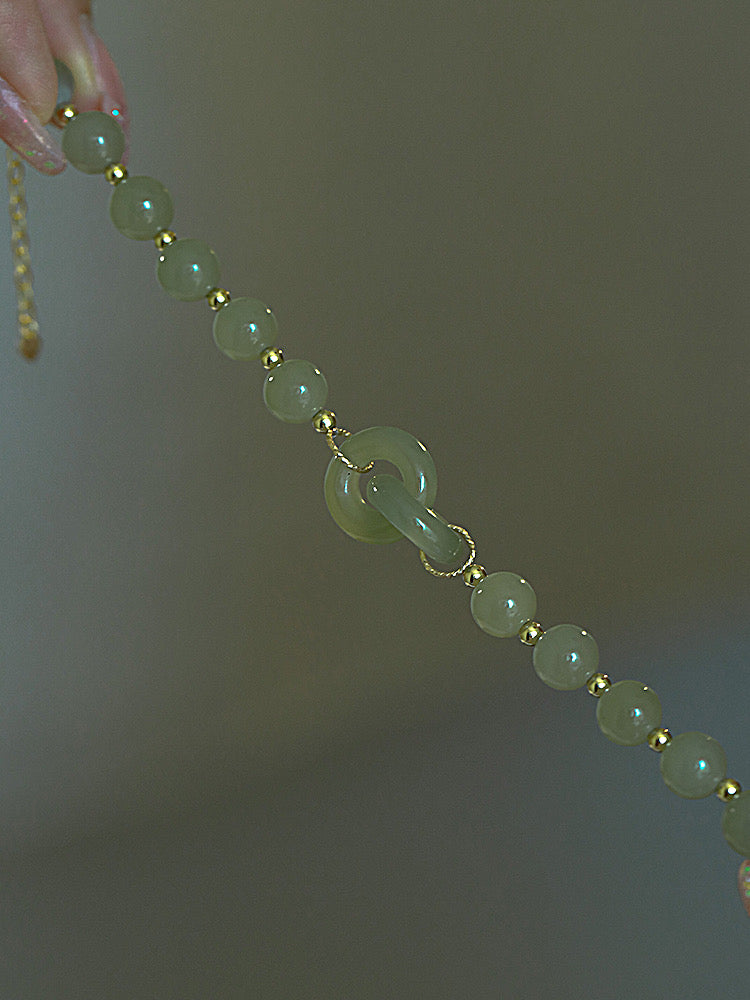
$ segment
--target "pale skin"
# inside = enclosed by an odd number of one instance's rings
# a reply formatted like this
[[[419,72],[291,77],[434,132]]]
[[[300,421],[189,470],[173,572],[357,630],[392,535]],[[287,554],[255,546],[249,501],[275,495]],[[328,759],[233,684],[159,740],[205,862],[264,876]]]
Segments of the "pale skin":
[[[128,119],[124,88],[112,58],[92,26],[90,0],[0,0],[0,138],[36,169],[48,175],[60,173],[65,167],[65,161],[56,138],[43,127],[51,120],[57,100],[57,76],[54,59],[64,62],[72,73],[74,84],[73,102],[79,111],[100,110],[109,113],[115,111],[127,134]],[[738,887],[743,906],[750,917],[750,859],[744,859],[738,871]]]
[[[38,171],[48,175],[60,173],[65,167],[58,136],[42,127],[49,123],[55,109],[57,96],[57,75],[54,60],[62,61],[71,71],[75,87],[73,101],[78,110],[118,111],[120,121],[127,131],[127,113],[124,89],[113,60],[92,25],[90,0],[0,0],[0,137]]]

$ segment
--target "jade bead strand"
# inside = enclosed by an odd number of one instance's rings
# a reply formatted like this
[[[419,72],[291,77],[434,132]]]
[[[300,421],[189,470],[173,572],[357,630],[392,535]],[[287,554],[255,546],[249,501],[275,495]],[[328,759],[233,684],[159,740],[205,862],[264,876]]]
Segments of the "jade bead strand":
[[[260,301],[247,297],[233,300],[224,289],[219,289],[220,267],[217,255],[205,242],[197,239],[177,239],[168,228],[173,218],[173,203],[168,191],[158,180],[145,176],[131,177],[118,161],[124,151],[124,137],[118,123],[102,112],[83,112],[69,119],[64,138],[64,148],[72,165],[87,173],[105,173],[114,187],[109,209],[112,222],[123,235],[134,240],[156,239],[160,255],[157,267],[157,279],[166,292],[180,301],[196,301],[216,293],[212,306],[218,310],[212,333],[217,346],[233,360],[259,360],[276,341],[277,325],[272,311]],[[295,360],[286,362],[279,356],[271,365],[275,370],[268,375],[264,388],[264,399],[269,410],[286,423],[309,421],[326,404],[328,393],[325,377],[310,362]]]
[[[153,238],[160,252],[157,276],[163,288],[175,298],[190,301],[206,298],[215,311],[214,340],[223,352],[235,360],[260,359],[269,372],[263,392],[267,408],[282,421],[297,423],[312,420],[316,430],[331,433],[335,425],[334,414],[324,409],[327,398],[327,380],[308,361],[284,361],[282,351],[273,347],[277,331],[272,312],[256,299],[239,299],[232,303],[229,293],[218,287],[220,268],[215,252],[200,240],[178,240],[168,227],[173,213],[170,195],[156,179],[145,177],[130,178],[120,161],[126,145],[122,131],[115,119],[98,111],[78,114],[70,107],[59,109],[58,120],[67,123],[62,148],[73,166],[86,173],[103,173],[115,189],[110,206],[110,218],[121,233],[139,241]],[[585,686],[597,699],[597,722],[604,735],[620,746],[646,743],[661,754],[661,772],[666,785],[678,795],[694,799],[715,793],[726,802],[721,825],[727,843],[740,854],[750,854],[750,792],[743,792],[738,782],[726,779],[726,755],[716,740],[702,733],[685,733],[674,737],[661,726],[661,702],[652,690],[638,681],[611,682],[608,676],[598,671],[598,647],[590,634],[574,625],[557,625],[546,631],[535,621],[536,594],[524,578],[504,571],[487,575],[482,567],[470,561],[462,575],[472,589],[471,612],[479,627],[496,637],[516,636],[534,648],[533,665],[540,679],[555,689],[570,690]],[[398,480],[387,477],[367,488],[371,499],[398,522],[418,521],[422,507]],[[435,549],[441,558],[455,555],[455,543],[444,534]],[[422,540],[421,525],[413,540]]]

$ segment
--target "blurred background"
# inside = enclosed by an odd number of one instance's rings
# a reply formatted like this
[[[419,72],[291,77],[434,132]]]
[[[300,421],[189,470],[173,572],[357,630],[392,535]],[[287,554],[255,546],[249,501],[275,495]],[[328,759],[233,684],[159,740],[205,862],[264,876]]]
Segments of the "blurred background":
[[[17,357],[10,253],[0,275],[3,624],[0,640],[0,997],[4,1000],[313,1000],[594,998],[748,996],[750,926],[735,891],[738,858],[722,839],[718,800],[681,801],[664,788],[653,752],[613,746],[596,729],[593,698],[545,688],[522,644],[490,638],[472,623],[466,586],[428,577],[410,543],[367,547],[342,534],[326,511],[321,487],[329,450],[309,427],[280,424],[262,406],[263,368],[229,361],[212,343],[210,309],[169,299],[154,280],[155,250],[125,239],[109,225],[107,183],[68,170],[60,178],[29,177],[30,222],[44,352],[33,366]],[[225,287],[273,306],[286,356],[310,359],[328,376],[331,405],[346,428],[393,424],[424,440],[439,469],[438,512],[472,532],[485,568],[523,573],[537,591],[541,624],[572,622],[592,631],[612,679],[637,678],[657,690],[671,731],[708,731],[726,747],[730,774],[750,788],[748,451],[748,7],[732,2],[416,2],[131,0],[126,6],[101,1],[96,21],[124,76],[133,118],[130,172],[156,175],[173,193],[177,235],[205,238],[221,257]]]

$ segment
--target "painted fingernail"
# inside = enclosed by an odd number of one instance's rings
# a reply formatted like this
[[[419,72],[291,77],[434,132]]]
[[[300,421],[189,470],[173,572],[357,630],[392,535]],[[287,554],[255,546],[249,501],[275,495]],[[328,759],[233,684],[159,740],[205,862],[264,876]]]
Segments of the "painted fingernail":
[[[67,164],[61,149],[55,144],[27,104],[5,80],[0,77],[0,137],[27,162],[41,173],[52,175],[62,172]]]
[[[738,886],[741,899],[747,913],[750,917],[750,859],[745,859],[741,864],[738,873]]]

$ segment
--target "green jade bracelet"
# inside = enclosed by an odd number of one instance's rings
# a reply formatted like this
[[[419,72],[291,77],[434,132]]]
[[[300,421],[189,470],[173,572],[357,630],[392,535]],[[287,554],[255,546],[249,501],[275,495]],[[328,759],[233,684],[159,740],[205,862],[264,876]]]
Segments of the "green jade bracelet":
[[[169,193],[155,178],[130,175],[121,162],[125,147],[124,133],[114,117],[98,111],[77,113],[71,105],[59,106],[56,123],[65,128],[61,146],[71,165],[88,174],[103,174],[113,187],[109,213],[116,228],[131,240],[154,241],[159,252],[156,277],[166,292],[184,302],[206,299],[215,313],[213,339],[224,353],[234,360],[260,360],[267,371],[263,394],[266,407],[283,422],[312,424],[325,437],[333,453],[324,478],[325,501],[334,520],[351,538],[372,543],[390,543],[405,536],[417,546],[423,565],[433,575],[444,578],[461,577],[471,590],[471,614],[480,628],[494,637],[517,638],[533,648],[533,666],[541,681],[558,691],[585,688],[597,699],[596,718],[602,733],[619,746],[646,744],[660,755],[660,770],[666,786],[682,798],[697,799],[715,794],[725,803],[721,822],[726,843],[741,855],[750,856],[750,791],[742,791],[739,782],[727,778],[726,752],[713,737],[693,731],[673,736],[663,725],[661,703],[653,690],[637,680],[614,682],[600,670],[597,642],[585,629],[565,623],[545,629],[536,621],[536,593],[525,579],[511,572],[488,573],[475,561],[476,547],[465,529],[448,523],[432,511],[437,489],[436,465],[419,440],[398,428],[374,427],[353,434],[337,426],[335,414],[327,408],[327,380],[311,362],[286,359],[276,345],[277,322],[269,307],[251,297],[233,299],[221,286],[218,256],[204,241],[178,238],[170,228],[174,211]],[[362,475],[372,469],[375,461],[389,461],[402,477],[374,474],[363,489]],[[13,229],[16,269],[30,266],[27,249],[24,257],[22,234]],[[22,354],[32,357],[39,345],[27,322],[22,328]],[[750,914],[750,860],[740,867],[740,890]],[[469,556],[458,569],[436,569],[431,561],[454,566],[466,544]],[[16,226],[23,221],[13,215],[13,189],[11,185],[11,216]]]

